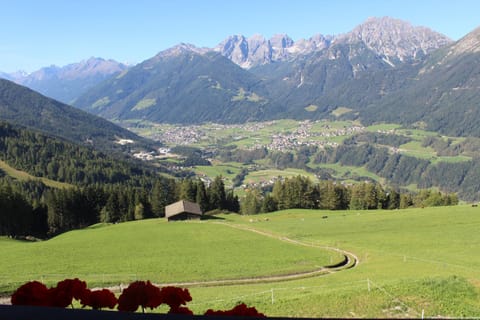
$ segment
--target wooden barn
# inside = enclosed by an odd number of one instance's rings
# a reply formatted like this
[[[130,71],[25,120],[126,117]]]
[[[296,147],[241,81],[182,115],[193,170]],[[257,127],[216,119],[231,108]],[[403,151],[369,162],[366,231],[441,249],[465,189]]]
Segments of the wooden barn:
[[[184,200],[182,200],[175,203],[165,206],[165,216],[168,221],[189,220],[200,220],[203,214],[199,204],[191,202]]]

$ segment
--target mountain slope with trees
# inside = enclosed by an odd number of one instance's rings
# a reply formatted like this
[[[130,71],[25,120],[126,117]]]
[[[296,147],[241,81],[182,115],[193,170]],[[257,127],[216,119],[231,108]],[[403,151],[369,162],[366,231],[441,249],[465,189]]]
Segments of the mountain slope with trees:
[[[50,236],[72,229],[81,228],[100,222],[117,222],[164,216],[164,207],[180,199],[197,201],[205,211],[214,210],[239,211],[238,199],[231,190],[227,190],[220,176],[207,187],[202,181],[196,179],[176,180],[160,176],[158,167],[146,167],[145,163],[136,162],[103,153],[89,147],[79,145],[54,137],[15,126],[4,122],[0,122],[0,159],[12,167],[36,177],[45,177],[57,181],[68,182],[72,187],[62,188],[48,187],[39,180],[19,181],[0,171],[0,235],[21,236],[32,235],[41,237]]]
[[[241,122],[262,118],[263,107],[268,101],[265,89],[258,78],[217,53],[209,52],[203,52],[199,49],[189,45],[183,44],[160,53],[156,56],[136,66],[129,69],[117,77],[105,82],[77,100],[75,106],[110,119],[148,119],[152,121],[178,123],[196,123],[208,121]]]
[[[40,131],[81,144],[93,146],[103,150],[118,150],[126,148],[117,143],[120,139],[128,139],[134,141],[134,145],[141,146],[149,146],[151,142],[102,118],[92,115],[73,107],[64,104],[46,97],[36,92],[7,80],[0,79],[0,119],[15,124]]]
[[[414,27],[408,23],[389,18],[372,18],[348,33],[331,38],[312,37],[297,44],[285,35],[279,35],[267,41],[258,35],[248,39],[241,36],[230,37],[214,49],[200,48],[183,44],[165,51],[91,90],[77,100],[75,106],[110,119],[148,119],[155,122],[188,123],[218,122],[223,123],[238,123],[282,118],[313,119],[333,117],[332,112],[341,107],[351,110],[341,116],[350,119],[358,119],[365,123],[392,122],[411,127],[418,127],[458,136],[480,135],[475,123],[479,110],[475,102],[479,100],[477,69],[480,54],[477,49],[479,45],[478,29],[455,43],[444,36],[426,28]]]
[[[429,55],[417,68],[416,74],[407,81],[405,86],[373,104],[361,114],[361,118],[366,124],[381,121],[394,122],[406,125],[439,132],[443,134],[454,136],[480,136],[480,128],[477,123],[480,116],[479,102],[480,98],[480,53],[480,29],[477,29],[458,41]]]

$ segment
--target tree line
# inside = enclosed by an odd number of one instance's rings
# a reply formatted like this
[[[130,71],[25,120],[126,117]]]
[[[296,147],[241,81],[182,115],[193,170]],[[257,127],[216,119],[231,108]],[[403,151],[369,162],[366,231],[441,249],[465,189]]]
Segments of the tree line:
[[[250,214],[265,213],[280,210],[299,208],[309,209],[340,210],[402,209],[412,207],[443,206],[458,204],[458,197],[454,194],[443,193],[431,190],[422,190],[418,193],[402,192],[392,188],[385,189],[379,184],[370,181],[348,185],[327,180],[314,183],[307,177],[299,176],[291,178],[279,179],[275,182],[271,191],[265,192],[258,188],[248,190],[241,202],[241,214]]]
[[[66,231],[82,228],[101,222],[112,223],[160,217],[165,216],[165,206],[182,199],[199,203],[204,212],[216,210],[235,212],[239,212],[240,207],[238,197],[234,195],[232,190],[227,190],[221,177],[215,178],[208,186],[202,181],[198,179],[185,179],[180,181],[159,177],[155,179],[150,187],[141,188],[125,185],[103,185],[77,186],[62,189],[50,188],[37,181],[19,182],[8,177],[2,177],[0,181],[0,235],[6,235],[14,237],[29,235],[42,238],[53,236]]]

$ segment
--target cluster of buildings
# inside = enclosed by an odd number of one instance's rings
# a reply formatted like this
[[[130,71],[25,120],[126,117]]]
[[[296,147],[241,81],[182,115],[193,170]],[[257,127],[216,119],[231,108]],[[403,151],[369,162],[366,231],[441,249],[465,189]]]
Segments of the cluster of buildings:
[[[179,127],[173,127],[160,133],[153,136],[153,139],[164,142],[164,143],[172,145],[190,145],[198,143],[201,139],[205,137],[205,135],[198,126],[183,126]]]
[[[330,147],[337,147],[338,143],[332,140],[331,138],[342,136],[347,136],[362,132],[366,129],[362,126],[352,125],[339,128],[332,127],[328,123],[324,123],[320,130],[317,125],[324,121],[313,121],[308,120],[299,122],[299,126],[290,132],[272,134],[270,143],[266,144],[258,142],[247,149],[251,150],[265,148],[269,150],[282,151],[292,151],[304,146],[316,146],[321,148]],[[191,145],[196,144],[203,140],[210,139],[215,139],[225,135],[221,134],[215,134],[216,131],[231,131],[230,138],[236,140],[243,139],[242,132],[256,132],[277,123],[274,121],[268,121],[262,122],[229,125],[219,124],[211,124],[207,127],[194,125],[190,126],[172,127],[157,134],[153,138],[166,144],[175,145]],[[159,150],[160,155],[153,153],[138,153],[134,155],[137,159],[150,160],[164,156],[169,153],[169,150]],[[238,129],[238,134],[234,131]]]
[[[157,150],[157,152],[153,151],[148,152],[144,151],[132,154],[134,155],[132,156],[138,159],[146,161],[150,161],[155,159],[159,159],[167,157],[172,156],[170,153],[171,149],[162,147]]]
[[[333,147],[337,147],[339,143],[327,140],[330,138],[341,136],[346,136],[355,134],[363,131],[366,129],[361,126],[346,126],[342,128],[334,129],[327,124],[323,125],[325,130],[317,131],[319,130],[312,130],[313,124],[318,123],[318,122],[307,121],[300,122],[299,127],[294,131],[290,133],[281,133],[273,135],[271,143],[267,145],[256,144],[252,149],[261,148],[267,148],[268,150],[285,151],[291,151],[303,146],[317,146],[323,148],[327,146]]]

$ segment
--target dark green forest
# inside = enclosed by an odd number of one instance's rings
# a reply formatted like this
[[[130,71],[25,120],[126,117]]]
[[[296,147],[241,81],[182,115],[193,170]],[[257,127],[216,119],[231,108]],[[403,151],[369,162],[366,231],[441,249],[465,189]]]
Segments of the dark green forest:
[[[132,145],[121,145],[115,142],[119,139],[130,139],[135,142],[135,147],[146,148],[150,148],[154,143],[137,135],[106,120],[44,96],[36,92],[7,80],[0,79],[0,120],[42,132],[48,135],[62,138],[77,144],[88,145],[92,146],[100,150],[119,153],[132,147]]]

